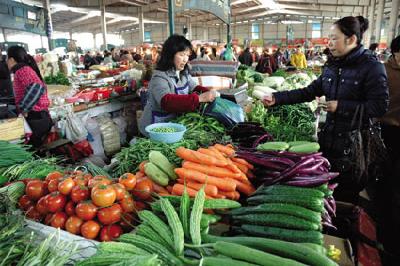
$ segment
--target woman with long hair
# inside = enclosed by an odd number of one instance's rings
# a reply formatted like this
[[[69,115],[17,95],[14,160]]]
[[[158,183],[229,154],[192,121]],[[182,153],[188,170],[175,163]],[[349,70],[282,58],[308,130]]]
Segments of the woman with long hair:
[[[8,48],[7,55],[7,64],[10,72],[14,74],[13,87],[17,111],[25,117],[32,130],[32,135],[30,138],[29,144],[31,144],[35,147],[39,147],[43,142],[52,127],[52,121],[48,109],[50,104],[47,93],[47,89],[37,65],[33,57],[27,53],[23,47],[17,46],[12,46]]]

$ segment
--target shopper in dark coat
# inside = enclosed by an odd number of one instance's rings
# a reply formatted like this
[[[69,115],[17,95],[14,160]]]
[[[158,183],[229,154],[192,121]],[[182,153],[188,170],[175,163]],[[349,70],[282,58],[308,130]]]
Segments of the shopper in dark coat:
[[[317,97],[326,96],[327,105],[326,109],[328,113],[326,122],[319,135],[319,142],[324,155],[330,160],[335,161],[335,159],[343,158],[343,152],[351,146],[344,134],[357,127],[351,128],[352,120],[357,107],[361,104],[365,106],[364,124],[368,123],[368,119],[382,117],[388,109],[388,92],[387,77],[384,65],[380,63],[372,53],[361,45],[363,34],[368,27],[368,20],[362,17],[344,17],[334,23],[331,29],[329,48],[332,55],[326,64],[320,77],[307,87],[303,89],[273,93],[272,97],[267,96],[264,103],[268,106],[286,104],[292,104],[311,101]],[[340,184],[339,191],[345,191],[339,197],[343,196],[342,200],[353,201],[357,199],[357,195],[360,189],[360,184],[353,180],[352,175],[340,169],[336,169],[334,164],[332,171],[342,172],[337,180]]]
[[[1,53],[1,49],[0,51],[0,97],[13,97],[13,91],[12,84],[10,76],[10,74],[6,61],[6,56],[3,56]]]
[[[239,57],[238,59],[240,63],[250,66],[251,66],[253,62],[253,58],[249,48],[246,48]]]

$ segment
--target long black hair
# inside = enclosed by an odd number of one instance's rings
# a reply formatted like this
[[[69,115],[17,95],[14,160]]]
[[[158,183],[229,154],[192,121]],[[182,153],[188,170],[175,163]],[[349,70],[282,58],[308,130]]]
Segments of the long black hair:
[[[350,37],[354,35],[357,37],[357,44],[360,45],[363,37],[363,35],[368,28],[369,24],[368,19],[367,19],[362,16],[348,16],[340,19],[333,24],[337,25],[341,32],[347,36],[348,37]]]
[[[8,58],[13,58],[16,62],[17,64],[26,65],[32,68],[40,79],[43,81],[43,79],[35,60],[32,56],[28,54],[24,48],[20,46],[12,46],[8,48],[7,53]]]
[[[391,50],[392,55],[394,56],[394,53],[398,53],[400,50],[400,35],[398,36],[394,39],[392,40],[390,48]]]
[[[174,61],[174,57],[176,53],[188,50],[192,51],[192,45],[189,40],[187,40],[184,36],[178,35],[172,35],[164,42],[159,61],[158,61],[156,69],[162,71],[167,71],[173,69],[175,69]],[[184,69],[187,70],[187,64]]]

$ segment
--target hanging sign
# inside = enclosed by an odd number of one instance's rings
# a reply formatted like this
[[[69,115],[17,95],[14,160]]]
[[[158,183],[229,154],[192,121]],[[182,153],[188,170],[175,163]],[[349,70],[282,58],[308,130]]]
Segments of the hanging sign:
[[[175,0],[175,12],[179,13],[190,9],[205,11],[215,15],[215,16],[219,18],[226,23],[229,23],[230,9],[229,1],[227,0],[185,0],[187,1],[179,0]]]

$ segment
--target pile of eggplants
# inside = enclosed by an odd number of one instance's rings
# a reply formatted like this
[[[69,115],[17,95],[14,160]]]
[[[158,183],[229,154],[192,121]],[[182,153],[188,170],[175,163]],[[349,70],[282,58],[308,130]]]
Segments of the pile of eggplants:
[[[315,188],[327,184],[328,191],[324,199],[325,211],[322,216],[322,224],[326,227],[335,228],[332,223],[331,217],[336,217],[336,204],[332,194],[338,184],[329,184],[339,173],[333,172],[329,172],[330,166],[329,162],[320,152],[308,154],[283,151],[278,152],[272,151],[258,151],[253,148],[242,148],[236,152],[237,156],[246,160],[255,166],[254,173],[258,180],[262,180],[264,185],[282,184],[287,185],[300,187]]]
[[[233,128],[226,133],[231,136],[233,142],[240,148],[254,148],[260,143],[267,141],[273,141],[273,137],[264,129],[260,123],[254,122],[240,122]]]

